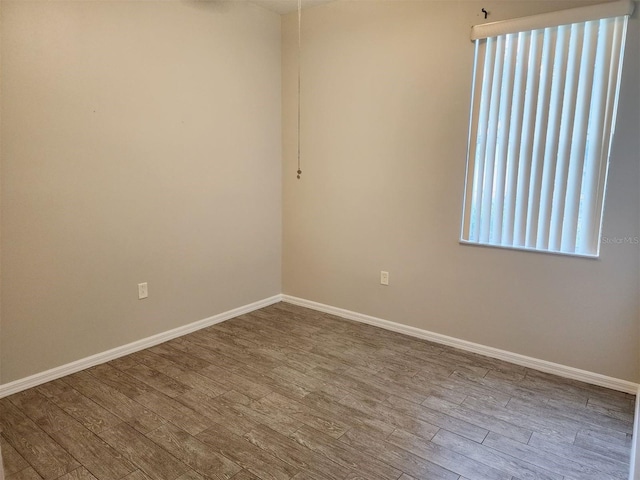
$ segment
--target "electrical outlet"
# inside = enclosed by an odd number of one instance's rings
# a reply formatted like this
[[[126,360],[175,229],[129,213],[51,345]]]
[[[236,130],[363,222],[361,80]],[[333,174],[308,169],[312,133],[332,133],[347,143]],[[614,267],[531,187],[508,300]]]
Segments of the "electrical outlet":
[[[389,272],[383,271],[381,271],[380,274],[380,281],[381,285],[389,285]]]
[[[148,297],[148,286],[147,282],[143,282],[145,283],[139,283],[138,286],[138,298],[140,299],[144,299]]]

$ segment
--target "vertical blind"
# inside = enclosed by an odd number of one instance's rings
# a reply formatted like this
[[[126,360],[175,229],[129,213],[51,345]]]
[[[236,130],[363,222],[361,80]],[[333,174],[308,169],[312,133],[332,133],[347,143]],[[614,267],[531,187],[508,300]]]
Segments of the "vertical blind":
[[[461,241],[471,243],[592,256],[598,256],[607,171],[618,97],[627,20],[633,4],[627,1],[613,3],[606,12],[613,12],[616,16],[584,20],[585,13],[602,15],[601,6],[579,9],[475,27],[471,37],[475,39],[475,65],[463,220]],[[582,20],[556,25],[572,17]]]

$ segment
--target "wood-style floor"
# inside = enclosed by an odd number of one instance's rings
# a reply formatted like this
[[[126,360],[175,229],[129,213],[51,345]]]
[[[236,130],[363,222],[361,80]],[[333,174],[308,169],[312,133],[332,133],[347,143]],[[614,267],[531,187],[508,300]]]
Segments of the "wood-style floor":
[[[0,400],[0,426],[7,479],[114,480],[288,479],[303,480],[342,479],[501,480],[597,480],[627,479],[634,396],[569,380],[281,303]]]

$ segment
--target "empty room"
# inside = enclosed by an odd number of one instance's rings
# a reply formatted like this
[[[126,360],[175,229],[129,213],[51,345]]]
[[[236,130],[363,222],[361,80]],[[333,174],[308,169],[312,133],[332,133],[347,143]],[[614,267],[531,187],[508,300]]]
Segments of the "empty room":
[[[1,0],[0,9],[0,480],[640,480],[636,459],[640,376],[640,27],[637,4],[629,0],[100,0]]]

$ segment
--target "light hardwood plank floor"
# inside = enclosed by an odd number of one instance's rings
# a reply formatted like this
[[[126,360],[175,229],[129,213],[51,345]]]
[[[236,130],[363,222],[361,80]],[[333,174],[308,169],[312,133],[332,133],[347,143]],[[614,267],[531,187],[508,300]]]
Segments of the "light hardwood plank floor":
[[[191,480],[214,479],[253,480],[338,480],[603,480],[627,478],[633,419],[634,396],[562,378],[283,303],[281,303],[0,400],[0,438],[7,480],[39,479],[80,480]]]

